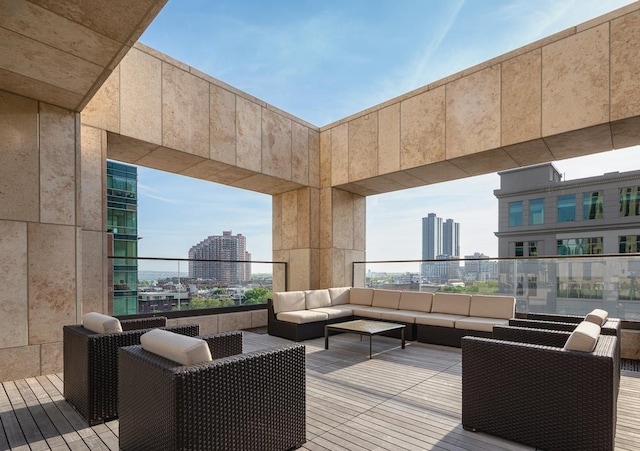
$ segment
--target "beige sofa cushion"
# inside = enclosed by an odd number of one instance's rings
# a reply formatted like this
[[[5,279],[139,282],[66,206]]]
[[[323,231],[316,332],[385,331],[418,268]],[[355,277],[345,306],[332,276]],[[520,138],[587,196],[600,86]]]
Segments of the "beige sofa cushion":
[[[596,345],[600,332],[600,326],[588,321],[583,321],[574,330],[569,337],[564,347],[565,350],[588,352],[592,352]]]
[[[425,312],[430,313],[432,307],[433,293],[429,292],[420,292],[402,291],[398,308],[401,310],[407,310]]]
[[[370,306],[372,305],[373,295],[374,290],[369,288],[359,288],[355,287],[350,289],[349,299],[350,298],[349,304],[367,305]]]
[[[387,309],[381,313],[380,319],[384,321],[392,321],[409,323],[410,324],[415,323],[416,315],[417,312],[409,310],[393,310]]]
[[[398,309],[400,297],[402,292],[394,290],[386,290],[376,289],[373,293],[372,307],[374,307],[394,309]]]
[[[350,306],[346,305],[335,305],[332,306],[314,309],[311,311],[324,313],[328,315],[328,319],[332,319],[339,318],[349,317],[353,315],[353,311]]]
[[[293,323],[298,324],[303,324],[320,321],[326,321],[328,318],[328,314],[317,310],[300,310],[298,311],[290,311],[278,313],[275,317],[279,320]]]
[[[350,293],[351,287],[339,287],[335,288],[329,288],[328,290],[330,295],[331,301],[331,305],[341,305],[350,303]]]
[[[117,318],[99,313],[95,312],[86,313],[82,318],[82,323],[83,327],[95,333],[103,334],[106,333],[115,333],[122,332],[121,322]]]
[[[461,319],[468,318],[467,316],[457,315],[438,313],[432,313],[426,314],[416,316],[415,322],[418,324],[446,327],[454,328],[456,321]]]
[[[493,332],[493,327],[496,325],[503,325],[507,326],[510,320],[506,319],[490,318],[480,317],[475,317],[471,316],[455,321],[455,329],[469,330],[476,331]]]
[[[304,310],[306,308],[305,293],[304,291],[291,291],[287,292],[276,292],[273,296],[273,301],[274,313],[279,314],[277,313],[292,311]]]
[[[472,295],[470,303],[470,309],[469,316],[474,317],[496,318],[503,319],[510,319],[515,317],[515,307],[516,301],[514,297],[510,296],[499,296],[477,295]]]
[[[595,309],[585,316],[585,321],[591,322],[599,326],[603,326],[607,320],[608,316],[608,312],[602,309]]]
[[[464,316],[469,316],[471,295],[463,294],[446,293],[436,292],[434,294],[432,308],[432,313],[439,313]]]
[[[212,361],[212,357],[207,342],[199,338],[191,337],[160,329],[153,329],[140,337],[140,343],[145,350],[183,365],[193,365]]]
[[[305,300],[306,309],[313,309],[318,308],[327,307],[331,306],[331,300],[328,289],[319,289],[317,290],[311,290],[305,291],[305,295],[306,301]]]

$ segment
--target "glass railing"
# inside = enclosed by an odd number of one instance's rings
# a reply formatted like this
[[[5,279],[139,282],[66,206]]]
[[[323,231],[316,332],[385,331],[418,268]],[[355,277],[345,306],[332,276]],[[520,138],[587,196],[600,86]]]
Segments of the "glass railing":
[[[286,262],[202,259],[156,258],[109,256],[110,301],[114,316],[124,316],[140,314],[177,312],[194,313],[245,310],[264,307],[274,291],[287,291],[287,279]]]
[[[437,291],[511,295],[516,297],[516,312],[539,312],[583,315],[596,308],[604,308],[612,316],[628,320],[640,320],[640,253],[590,256],[569,256],[541,258],[416,260],[390,261],[353,262],[353,286],[394,289],[409,291]]]

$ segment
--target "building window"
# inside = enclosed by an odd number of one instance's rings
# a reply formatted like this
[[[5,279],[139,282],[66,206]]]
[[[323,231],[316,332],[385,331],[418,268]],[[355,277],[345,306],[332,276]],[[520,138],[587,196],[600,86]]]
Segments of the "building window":
[[[535,241],[532,241],[528,242],[528,256],[533,257],[538,256],[537,246],[537,242]]]
[[[522,222],[523,206],[522,201],[515,202],[509,202],[509,227],[521,226],[523,221]]]
[[[636,216],[640,215],[640,187],[629,187],[625,188],[620,188],[620,217]]]
[[[603,195],[602,191],[594,191],[592,192],[587,192],[583,193],[583,220],[594,219],[603,219]]]
[[[639,247],[640,240],[640,236],[634,235],[630,235],[626,236],[619,236],[619,253],[636,253],[640,252],[640,245]]]
[[[537,225],[544,224],[544,199],[533,199],[529,201],[529,225]]]
[[[515,242],[515,255],[516,257],[520,257],[524,256],[524,242]]]
[[[557,222],[571,222],[575,221],[576,199],[574,194],[568,195],[558,196],[557,201],[558,202],[557,209]]]
[[[590,238],[574,238],[557,240],[557,255],[580,255],[603,254],[603,237],[592,237]]]

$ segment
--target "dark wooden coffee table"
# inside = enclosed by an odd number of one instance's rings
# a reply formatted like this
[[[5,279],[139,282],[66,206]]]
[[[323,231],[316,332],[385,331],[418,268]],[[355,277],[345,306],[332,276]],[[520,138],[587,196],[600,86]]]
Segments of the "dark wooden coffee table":
[[[389,331],[399,329],[401,330],[401,345],[402,349],[405,349],[405,325],[401,324],[370,320],[355,320],[346,322],[331,324],[325,326],[325,349],[329,349],[329,332],[334,331],[349,332],[369,336],[369,346],[370,360],[372,356],[371,336]]]

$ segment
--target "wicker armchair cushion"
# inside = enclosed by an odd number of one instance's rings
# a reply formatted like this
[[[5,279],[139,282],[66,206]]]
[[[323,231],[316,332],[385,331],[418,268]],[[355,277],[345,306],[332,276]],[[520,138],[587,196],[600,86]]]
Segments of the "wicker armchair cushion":
[[[608,312],[604,310],[600,309],[594,309],[593,311],[586,315],[585,320],[593,323],[599,326],[603,326],[607,320],[608,316]]]
[[[317,290],[309,290],[305,291],[305,301],[307,309],[324,308],[331,306],[331,300],[328,289],[319,289]]]
[[[585,321],[579,324],[569,337],[564,347],[565,350],[588,352],[592,352],[595,348],[600,332],[600,326],[591,322]]]
[[[212,356],[208,345],[206,341],[198,338],[182,335],[165,330],[158,329],[154,329],[145,333],[140,337],[140,341],[142,348],[152,353],[184,365],[193,365],[212,361]]]
[[[329,288],[328,290],[330,295],[331,301],[331,305],[341,305],[350,303],[350,291],[351,287],[339,287],[335,288]]]
[[[103,334],[106,333],[118,333],[123,331],[120,321],[116,318],[96,312],[91,312],[84,315],[82,319],[82,323],[83,327],[95,333]]]
[[[306,308],[305,301],[305,291],[290,291],[288,292],[276,292],[273,296],[273,302],[274,312],[277,314],[282,312],[286,312],[303,310]]]

